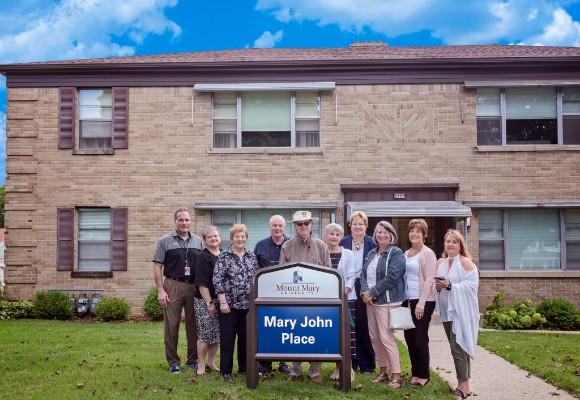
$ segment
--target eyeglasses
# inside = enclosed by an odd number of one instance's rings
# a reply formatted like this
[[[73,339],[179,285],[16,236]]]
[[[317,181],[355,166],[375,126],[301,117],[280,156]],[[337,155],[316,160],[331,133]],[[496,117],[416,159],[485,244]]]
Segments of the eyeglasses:
[[[303,222],[295,222],[295,225],[300,227],[303,226],[309,226],[311,221],[305,221]]]

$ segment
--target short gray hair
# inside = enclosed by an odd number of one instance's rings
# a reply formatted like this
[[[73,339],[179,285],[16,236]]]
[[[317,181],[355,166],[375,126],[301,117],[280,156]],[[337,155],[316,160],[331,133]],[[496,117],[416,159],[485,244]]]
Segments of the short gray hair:
[[[333,231],[337,231],[339,232],[341,236],[344,236],[344,230],[342,226],[336,223],[331,223],[327,225],[324,230],[324,234],[326,235]]]
[[[217,226],[211,225],[207,225],[202,228],[202,238],[205,240],[207,236],[210,231],[215,230],[220,234],[220,230]]]
[[[378,244],[376,240],[377,231],[381,226],[389,232],[391,236],[391,240],[390,244],[396,244],[398,240],[398,236],[393,226],[388,222],[384,220],[378,222],[375,228],[372,238],[373,243]]]

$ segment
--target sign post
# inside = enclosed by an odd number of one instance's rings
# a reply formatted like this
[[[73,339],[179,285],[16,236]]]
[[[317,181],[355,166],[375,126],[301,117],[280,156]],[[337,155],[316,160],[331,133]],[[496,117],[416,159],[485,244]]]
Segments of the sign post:
[[[256,389],[259,381],[258,362],[269,361],[306,361],[339,362],[339,385],[341,390],[349,391],[351,387],[349,362],[350,356],[350,320],[347,297],[344,292],[344,282],[342,276],[336,269],[307,263],[297,262],[261,269],[255,274],[250,299],[247,331],[248,335],[247,370],[247,388]]]

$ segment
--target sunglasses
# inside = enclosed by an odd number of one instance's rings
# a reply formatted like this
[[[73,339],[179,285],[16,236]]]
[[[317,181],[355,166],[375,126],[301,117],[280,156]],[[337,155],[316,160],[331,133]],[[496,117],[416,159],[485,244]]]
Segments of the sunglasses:
[[[298,226],[309,226],[311,221],[307,221],[303,222],[295,222],[295,225]]]

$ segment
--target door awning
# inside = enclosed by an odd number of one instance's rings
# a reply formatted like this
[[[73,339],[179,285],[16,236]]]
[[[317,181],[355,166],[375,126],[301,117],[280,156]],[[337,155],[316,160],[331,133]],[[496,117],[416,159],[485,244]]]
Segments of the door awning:
[[[347,202],[347,218],[353,211],[363,211],[369,217],[447,217],[466,218],[472,216],[471,208],[453,201],[370,201],[366,202]]]

